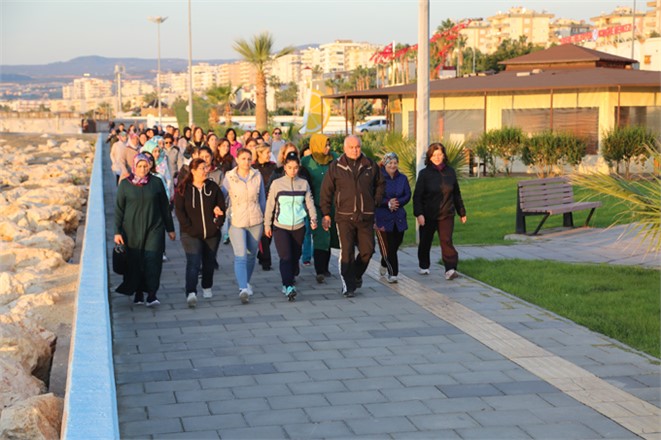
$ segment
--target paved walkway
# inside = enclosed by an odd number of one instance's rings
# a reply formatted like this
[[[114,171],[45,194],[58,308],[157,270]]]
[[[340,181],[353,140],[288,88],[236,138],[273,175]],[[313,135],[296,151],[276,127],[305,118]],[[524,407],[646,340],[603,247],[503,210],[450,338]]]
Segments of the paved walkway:
[[[644,242],[633,234],[631,226],[624,225],[606,229],[578,228],[570,230],[543,231],[543,235],[533,237],[513,235],[516,244],[488,246],[460,246],[459,250],[463,259],[478,258],[493,259],[510,259],[515,258],[541,260],[556,260],[566,262],[582,262],[603,263],[623,265],[634,265],[653,268],[661,268],[661,254],[648,252]]]
[[[168,242],[169,261],[164,265],[159,308],[134,307],[127,297],[111,293],[111,302],[121,438],[436,438],[531,439],[661,438],[659,361],[490,287],[464,277],[448,283],[436,273],[430,276],[416,275],[415,249],[401,250],[402,280],[394,286],[380,280],[376,263],[371,265],[356,298],[347,300],[339,294],[340,282],[335,276],[327,284],[317,285],[312,268],[303,268],[298,285],[301,292],[296,303],[289,303],[280,292],[279,272],[256,270],[252,283],[256,292],[250,304],[241,306],[232,268],[231,246],[221,246],[213,299],[200,299],[197,309],[187,309],[183,291],[184,256],[179,242]],[[107,178],[106,203],[111,201],[114,188]],[[107,203],[110,240],[113,204]],[[111,289],[118,284],[118,276],[110,274]]]

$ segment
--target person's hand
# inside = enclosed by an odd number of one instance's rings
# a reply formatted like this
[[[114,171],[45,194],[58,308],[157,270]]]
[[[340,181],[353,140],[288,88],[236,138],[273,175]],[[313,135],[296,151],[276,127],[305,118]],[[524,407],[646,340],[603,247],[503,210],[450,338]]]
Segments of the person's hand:
[[[467,220],[467,217],[465,216],[461,217],[460,218],[461,222],[465,224]]]
[[[174,241],[176,238],[176,234],[173,230],[173,232],[168,232],[168,237],[169,235],[170,240]]]
[[[388,201],[389,206],[390,211],[394,211],[398,209],[399,207],[399,203],[397,199],[398,198],[393,198]]]
[[[330,216],[327,215],[323,217],[322,222],[322,226],[325,231],[328,231],[330,227],[331,223],[331,219]]]
[[[125,244],[123,238],[121,234],[115,234],[114,237],[114,243],[119,245],[123,245]]]
[[[268,237],[269,238],[273,237],[272,236],[272,230],[270,229],[266,230],[265,229],[264,235]]]
[[[223,215],[223,211],[217,206],[215,207],[214,208],[213,212],[216,218]]]
[[[419,215],[418,217],[417,215],[417,221],[420,226],[424,226],[425,224],[425,219],[423,215]]]
[[[317,228],[317,222],[315,221],[311,221],[310,226],[312,230],[316,230]]]

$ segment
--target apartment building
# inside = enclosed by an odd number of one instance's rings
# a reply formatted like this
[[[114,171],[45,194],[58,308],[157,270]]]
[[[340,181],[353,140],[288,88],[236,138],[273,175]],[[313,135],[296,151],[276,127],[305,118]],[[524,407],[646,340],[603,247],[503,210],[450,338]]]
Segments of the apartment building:
[[[340,72],[350,70],[349,64],[360,62],[366,59],[367,62],[378,46],[368,43],[358,43],[351,40],[337,40],[333,42],[325,44],[319,46],[319,64],[324,73]],[[357,55],[352,56],[353,51]],[[370,51],[369,56],[366,54]]]
[[[271,65],[270,75],[278,78],[281,83],[286,84],[292,82],[298,83],[301,79],[302,53],[296,52],[276,59]]]
[[[460,30],[460,34],[465,38],[465,48],[472,48],[482,53],[486,53],[490,45],[490,39],[491,27],[488,21],[478,20],[473,20],[464,28]]]
[[[504,39],[518,40],[522,36],[526,37],[528,42],[537,45],[548,46],[550,33],[550,23],[554,15],[545,11],[538,12],[522,7],[513,7],[504,13],[500,12],[493,16],[487,18],[490,25],[490,40],[487,46],[487,53],[494,52]]]
[[[102,98],[112,96],[112,81],[93,78],[87,74],[82,78],[75,79],[70,85],[62,86],[63,99],[67,100],[80,99],[85,99]]]

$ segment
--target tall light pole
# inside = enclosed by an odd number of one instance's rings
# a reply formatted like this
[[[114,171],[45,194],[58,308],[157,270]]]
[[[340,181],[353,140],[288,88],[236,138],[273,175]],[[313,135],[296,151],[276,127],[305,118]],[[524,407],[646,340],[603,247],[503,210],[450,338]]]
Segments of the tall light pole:
[[[430,100],[429,85],[429,16],[429,0],[419,0],[418,17],[418,49],[417,72],[417,97],[416,110],[417,114],[416,119],[417,123],[416,128],[416,168],[418,172],[424,167],[424,156],[429,144],[429,104]]]
[[[158,46],[157,71],[157,92],[158,108],[158,112],[159,130],[161,129],[162,125],[161,95],[160,78],[160,24],[164,22],[169,17],[152,16],[147,18],[150,21],[157,24],[157,42]]]
[[[189,111],[188,126],[191,127],[193,126],[193,92],[192,69],[192,35],[191,12],[191,0],[188,0],[188,41],[189,45],[188,50],[188,59],[189,81]]]

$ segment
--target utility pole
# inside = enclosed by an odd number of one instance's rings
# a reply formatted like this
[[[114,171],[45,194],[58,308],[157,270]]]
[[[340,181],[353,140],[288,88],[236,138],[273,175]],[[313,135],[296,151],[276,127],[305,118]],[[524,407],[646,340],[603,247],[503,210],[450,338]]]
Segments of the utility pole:
[[[188,126],[191,127],[193,126],[193,92],[192,69],[192,33],[191,10],[191,0],[188,0],[188,59],[189,81],[189,104],[188,108],[189,112],[188,122]]]
[[[636,12],[636,0],[633,0],[632,19],[632,31],[631,40],[632,38],[631,47],[631,59],[634,59],[634,54],[635,34],[635,30],[636,22],[635,18]]]
[[[429,0],[419,0],[418,27],[418,58],[417,65],[417,86],[416,119],[417,123],[416,130],[416,168],[418,172],[424,168],[424,158],[429,142],[429,44]]]
[[[157,24],[157,43],[158,47],[157,54],[157,93],[158,107],[158,111],[159,131],[162,127],[162,112],[161,105],[160,68],[160,25],[169,17],[153,16],[147,19],[152,22]]]

